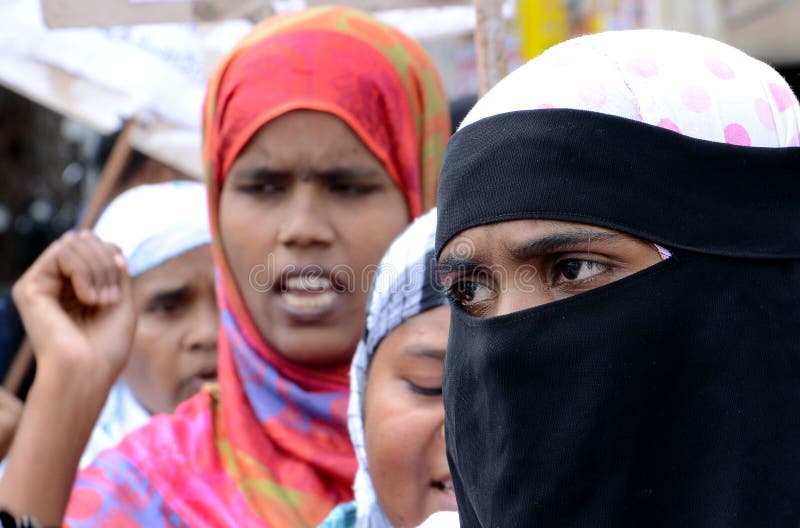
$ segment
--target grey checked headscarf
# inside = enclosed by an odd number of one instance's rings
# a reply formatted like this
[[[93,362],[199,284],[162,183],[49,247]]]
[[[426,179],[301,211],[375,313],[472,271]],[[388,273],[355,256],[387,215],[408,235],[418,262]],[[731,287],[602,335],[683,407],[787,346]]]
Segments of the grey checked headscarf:
[[[348,410],[348,426],[359,464],[354,485],[357,514],[356,527],[361,528],[390,528],[390,524],[377,500],[369,472],[365,443],[363,420],[363,399],[366,389],[369,366],[377,347],[386,335],[407,320],[423,312],[447,303],[446,297],[435,281],[435,262],[434,245],[436,225],[436,210],[434,209],[416,220],[394,241],[381,261],[374,282],[367,309],[366,328],[353,359],[351,370],[351,394]]]

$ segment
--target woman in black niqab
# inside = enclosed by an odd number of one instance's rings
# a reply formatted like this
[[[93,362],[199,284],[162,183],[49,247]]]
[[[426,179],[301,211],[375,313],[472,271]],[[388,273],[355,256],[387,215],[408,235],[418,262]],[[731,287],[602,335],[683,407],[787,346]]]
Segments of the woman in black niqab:
[[[463,527],[564,526],[798,526],[800,522],[800,147],[800,106],[784,80],[768,66],[720,42],[684,33],[644,30],[607,33],[578,38],[556,46],[510,75],[479,101],[450,142],[440,182],[437,245],[440,277],[454,304],[444,378],[447,449]]]

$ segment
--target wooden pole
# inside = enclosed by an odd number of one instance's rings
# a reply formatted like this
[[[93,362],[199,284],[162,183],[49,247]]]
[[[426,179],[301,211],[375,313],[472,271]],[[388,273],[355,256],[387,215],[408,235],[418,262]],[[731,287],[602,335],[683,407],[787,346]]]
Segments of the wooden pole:
[[[33,357],[32,350],[27,340],[25,338],[17,351],[3,381],[3,388],[13,394],[17,395],[22,386],[25,379],[33,364]]]
[[[476,12],[475,46],[476,52],[479,88],[480,97],[507,74],[506,48],[506,25],[502,11],[502,0],[474,0]]]
[[[78,227],[82,229],[91,229],[98,219],[104,207],[110,200],[119,185],[125,168],[131,156],[132,148],[130,139],[131,133],[135,125],[135,120],[131,119],[127,121],[120,133],[104,166],[96,187],[88,203],[84,214],[79,223]]]

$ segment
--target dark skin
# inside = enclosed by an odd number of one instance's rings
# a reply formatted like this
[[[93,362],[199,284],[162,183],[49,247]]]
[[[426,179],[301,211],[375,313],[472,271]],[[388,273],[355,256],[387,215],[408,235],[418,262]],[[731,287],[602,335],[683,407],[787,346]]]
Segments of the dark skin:
[[[124,378],[145,408],[153,414],[172,412],[178,404],[196,393],[203,383],[216,379],[217,352],[218,311],[215,298],[213,266],[210,247],[205,245],[181,254],[133,278],[134,307],[137,313],[137,325],[133,340],[131,356],[123,373]]]
[[[14,515],[31,514],[46,526],[60,525],[81,455],[110,388],[127,361],[136,323],[131,284],[120,249],[101,241],[88,231],[65,234],[45,251],[15,284],[12,293],[36,358],[37,370],[8,458],[7,470],[0,484],[0,503]]]
[[[453,302],[472,315],[478,317],[495,317],[565,299],[610,283],[642,270],[661,261],[661,255],[652,243],[609,229],[579,223],[542,220],[515,220],[470,228],[449,241],[443,249],[438,264],[439,277]]]
[[[228,173],[220,198],[220,226],[223,245],[235,280],[254,323],[265,340],[281,355],[293,362],[312,367],[338,366],[349,362],[363,328],[372,267],[376,266],[391,241],[402,231],[409,219],[404,197],[384,166],[349,127],[335,116],[322,112],[299,110],[283,115],[269,122],[258,131],[237,157]]]
[[[437,511],[456,510],[455,497],[445,452],[444,433],[444,410],[442,398],[442,375],[449,328],[450,306],[439,306],[411,318],[393,330],[381,341],[370,366],[368,382],[364,398],[364,431],[371,478],[381,507],[395,527],[416,526]]]

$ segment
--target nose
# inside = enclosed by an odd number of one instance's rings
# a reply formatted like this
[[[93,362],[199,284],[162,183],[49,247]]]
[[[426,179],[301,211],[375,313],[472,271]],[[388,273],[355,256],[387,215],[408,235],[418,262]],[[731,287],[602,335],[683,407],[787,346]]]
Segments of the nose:
[[[285,246],[307,247],[317,245],[327,245],[333,242],[335,234],[323,196],[315,190],[316,182],[301,182],[296,185],[288,204],[284,220],[279,228],[278,241]]]
[[[195,308],[189,329],[186,335],[186,348],[192,352],[209,353],[216,353],[217,349],[217,341],[219,321],[219,315],[214,296],[210,292],[206,299],[198,303]]]
[[[506,288],[506,291],[501,294],[497,304],[497,312],[491,315],[497,316],[504,315],[546,304],[554,300],[550,294],[548,294],[544,285],[540,283],[534,286],[530,284],[523,288],[519,288],[513,284]]]

